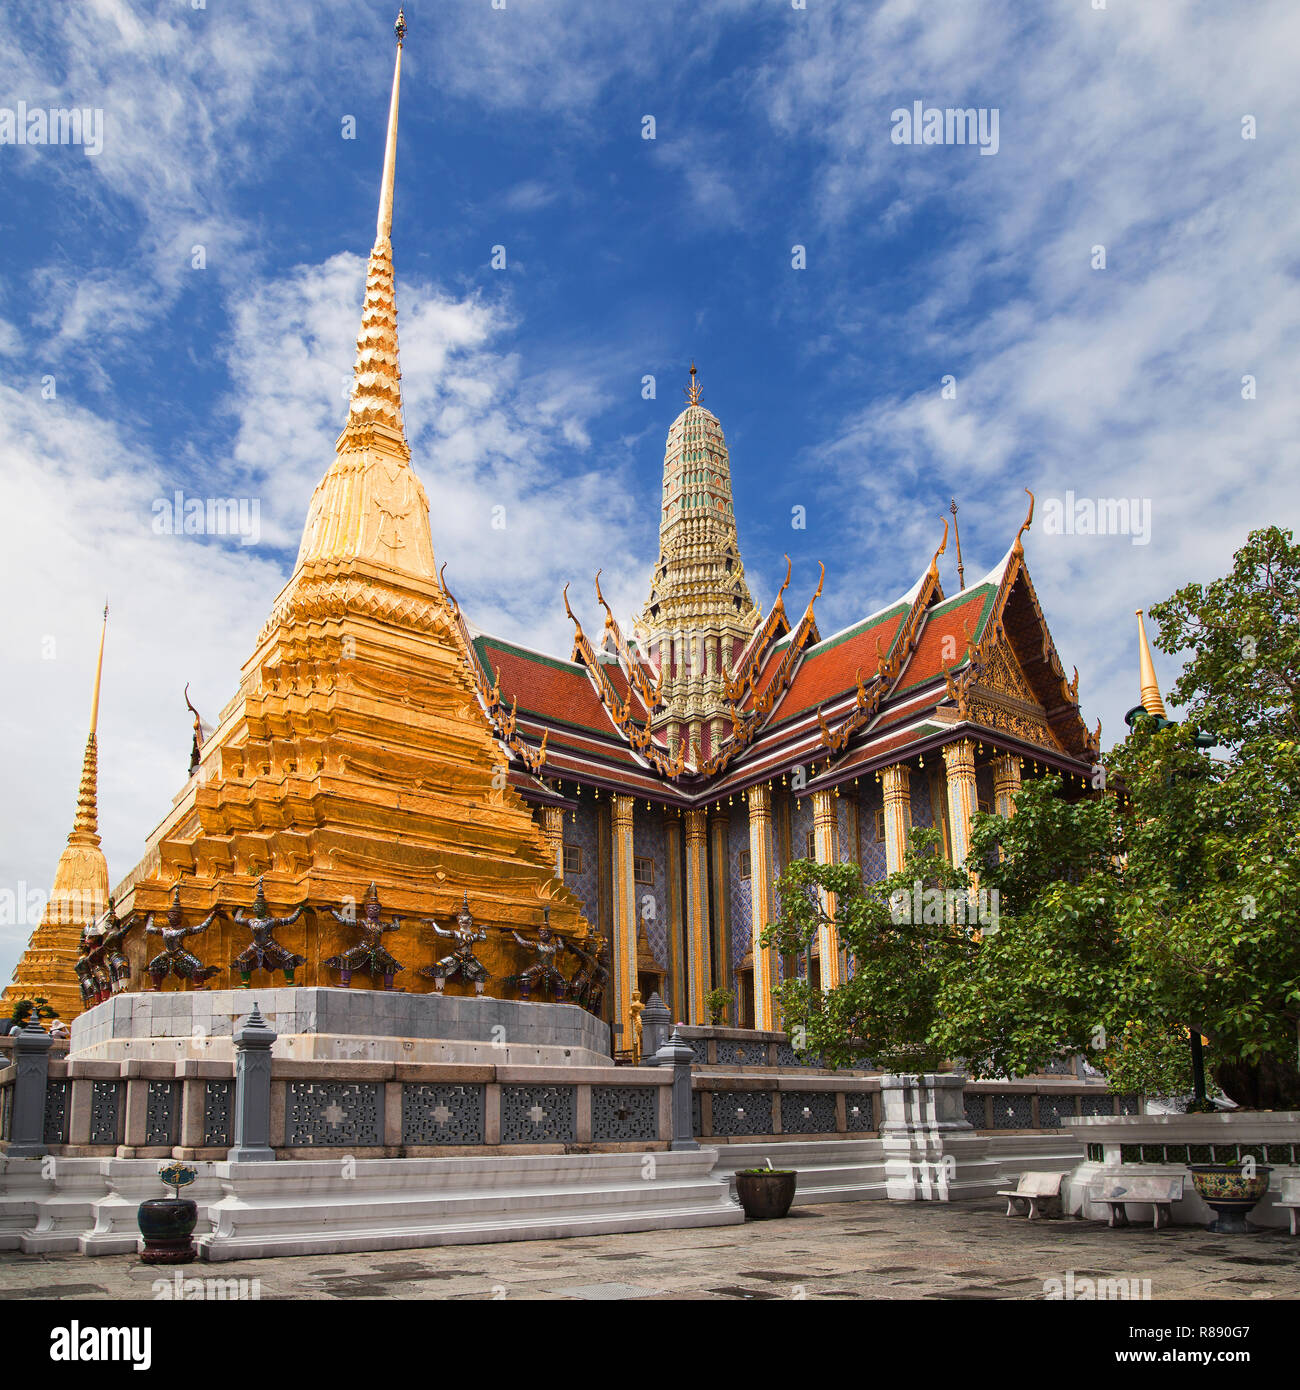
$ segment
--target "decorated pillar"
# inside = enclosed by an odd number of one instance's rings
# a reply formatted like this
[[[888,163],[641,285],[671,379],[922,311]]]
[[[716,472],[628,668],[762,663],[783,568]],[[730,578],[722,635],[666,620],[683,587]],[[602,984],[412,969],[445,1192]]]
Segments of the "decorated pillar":
[[[838,816],[834,789],[820,789],[813,792],[814,838],[817,862],[821,864],[835,864],[838,858]],[[838,935],[833,924],[837,907],[835,895],[823,892],[821,896],[823,910],[832,921],[819,928],[818,944],[819,948],[821,986],[825,991],[835,987],[841,982],[841,957]]]
[[[1004,754],[994,760],[994,805],[997,814],[1005,818],[1009,818],[1015,814],[1015,798],[1020,789],[1021,783],[1020,758],[1012,754]]]
[[[710,817],[710,868],[712,943],[713,948],[711,970],[713,980],[717,986],[729,988],[731,976],[729,898],[729,817],[725,810],[716,809]],[[731,1020],[734,1027],[735,1015]]]
[[[884,768],[882,775],[887,873],[899,872],[903,866],[911,823],[910,788],[910,772],[905,764],[897,764]]]
[[[947,774],[947,793],[952,863],[957,866],[964,864],[969,850],[971,823],[976,807],[975,741],[970,738],[964,738],[944,746],[942,750]]]
[[[748,793],[751,876],[752,945],[754,968],[754,1027],[760,1030],[774,1029],[776,1025],[771,991],[777,980],[777,958],[774,948],[759,946],[761,932],[776,918],[775,871],[771,794],[766,784],[750,788]]]
[[[548,806],[542,809],[543,832],[551,847],[555,863],[555,876],[563,882],[564,877],[563,854],[563,833],[564,813],[563,808]]]
[[[683,831],[681,815],[674,813],[664,815],[664,834],[667,880],[666,889],[669,952],[670,996],[667,1002],[672,1012],[672,1022],[685,1022],[687,1018],[687,961],[684,946],[684,928],[685,908],[682,875]]]
[[[637,987],[637,926],[633,852],[633,825],[634,797],[616,793],[611,799],[611,832],[613,859],[612,888],[614,933],[613,942],[615,1000],[614,1021],[623,1025],[622,1049],[632,1047],[632,993]]]
[[[692,1024],[708,1024],[706,997],[711,988],[708,887],[706,870],[707,852],[707,813],[703,810],[690,810],[685,815],[686,899],[686,939],[688,994],[688,1022]]]

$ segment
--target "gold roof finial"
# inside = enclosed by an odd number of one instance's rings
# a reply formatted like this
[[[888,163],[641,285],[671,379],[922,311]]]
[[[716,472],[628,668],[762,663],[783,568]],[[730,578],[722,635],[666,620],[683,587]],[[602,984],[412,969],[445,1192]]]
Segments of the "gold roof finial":
[[[1165,719],[1166,714],[1155,673],[1153,660],[1143,622],[1143,609],[1135,610],[1138,621],[1139,647],[1140,695],[1142,705],[1149,715]]]
[[[391,97],[376,235],[376,243],[389,240],[391,236],[398,114],[402,48],[406,31],[404,12],[400,11],[395,27],[397,38],[397,51]]]
[[[693,360],[689,370],[691,380],[689,385],[685,390],[689,405],[694,406],[699,404],[702,389],[697,380],[697,369]]]
[[[957,518],[958,508],[954,496],[951,501],[949,510],[953,519],[953,529],[960,589],[964,592],[964,571]]]

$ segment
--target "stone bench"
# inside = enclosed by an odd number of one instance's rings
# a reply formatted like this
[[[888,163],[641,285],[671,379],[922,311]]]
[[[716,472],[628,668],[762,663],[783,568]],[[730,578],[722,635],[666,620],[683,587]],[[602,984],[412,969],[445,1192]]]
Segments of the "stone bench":
[[[1297,1213],[1300,1209],[1300,1178],[1294,1177],[1287,1177],[1282,1180],[1280,1187],[1280,1195],[1276,1204],[1280,1208],[1287,1209],[1290,1220],[1290,1233],[1293,1237],[1298,1234],[1297,1219]]]
[[[999,1191],[997,1195],[1008,1199],[1007,1216],[1020,1215],[1027,1208],[1028,1219],[1032,1220],[1044,1215],[1059,1216],[1061,1208],[1061,1184],[1065,1174],[1061,1172],[1026,1172],[1021,1175],[1015,1189]]]
[[[1087,1187],[1088,1201],[1107,1205],[1109,1212],[1108,1226],[1112,1228],[1129,1225],[1126,1207],[1129,1203],[1151,1204],[1154,1213],[1153,1230],[1171,1222],[1171,1207],[1173,1202],[1182,1201],[1185,1175],[1122,1175],[1112,1174],[1100,1176]]]

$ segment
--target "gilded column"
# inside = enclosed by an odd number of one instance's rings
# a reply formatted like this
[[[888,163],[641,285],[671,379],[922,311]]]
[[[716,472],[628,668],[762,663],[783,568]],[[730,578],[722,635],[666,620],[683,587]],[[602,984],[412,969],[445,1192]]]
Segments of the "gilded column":
[[[975,741],[965,737],[947,745],[942,749],[947,775],[947,792],[952,863],[958,866],[964,864],[969,850],[971,823],[976,807]]]
[[[614,930],[613,943],[615,999],[614,1021],[623,1024],[622,1048],[632,1047],[632,993],[637,987],[637,927],[633,853],[633,814],[635,803],[633,797],[617,794],[612,797],[611,812],[613,862],[612,885]]]
[[[552,849],[555,862],[555,876],[563,881],[564,877],[563,856],[563,836],[564,808],[547,806],[542,809],[543,832]]]
[[[683,834],[681,817],[677,814],[666,814],[664,818],[664,833],[667,874],[666,897],[668,919],[669,963],[671,997],[664,1002],[669,1004],[674,1022],[684,1022],[687,1018],[687,966],[684,948],[684,900],[682,876]]]
[[[891,874],[899,871],[903,866],[911,823],[910,788],[910,772],[905,764],[896,764],[883,769],[882,774],[887,872]]]
[[[766,784],[750,788],[748,795],[751,875],[752,943],[754,967],[754,1027],[760,1030],[770,1030],[776,1027],[771,991],[777,980],[777,960],[775,949],[760,947],[759,940],[761,933],[776,918],[775,871],[771,794]]]
[[[711,851],[710,858],[711,911],[713,952],[712,963],[712,977],[718,986],[729,988],[731,976],[729,897],[729,818],[725,811],[715,811],[710,818]]]
[[[1020,789],[1021,783],[1020,759],[1017,755],[1007,754],[994,759],[994,805],[997,814],[1005,818],[1009,818],[1015,814],[1015,798]]]
[[[685,815],[686,890],[686,944],[688,975],[688,1022],[695,1024],[708,1024],[706,996],[711,989],[708,886],[706,869],[707,851],[707,813],[703,810],[690,810]]]
[[[838,857],[838,819],[834,789],[820,789],[813,792],[814,838],[817,862],[823,864],[834,864]],[[837,986],[841,981],[840,954],[838,935],[833,924],[837,907],[835,895],[823,892],[821,896],[823,910],[832,921],[819,928],[818,940],[820,963],[820,981],[823,991]]]

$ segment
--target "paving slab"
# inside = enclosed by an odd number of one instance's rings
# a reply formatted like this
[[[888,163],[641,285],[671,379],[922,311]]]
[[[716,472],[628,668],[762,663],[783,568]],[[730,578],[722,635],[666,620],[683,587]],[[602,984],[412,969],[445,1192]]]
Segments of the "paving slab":
[[[1276,1230],[1227,1239],[1190,1227],[1108,1229],[1104,1224],[1068,1218],[1033,1223],[1005,1216],[1001,1200],[949,1204],[829,1203],[785,1219],[738,1226],[482,1245],[458,1245],[407,1252],[381,1252],[192,1264],[179,1271],[185,1279],[241,1280],[262,1299],[327,1300],[385,1299],[629,1301],[831,1299],[1042,1300],[1048,1279],[1149,1280],[1151,1299],[1255,1300],[1300,1298],[1300,1241]],[[158,1278],[172,1279],[177,1271],[147,1267],[134,1256],[27,1255],[0,1251],[0,1299],[153,1299]]]

